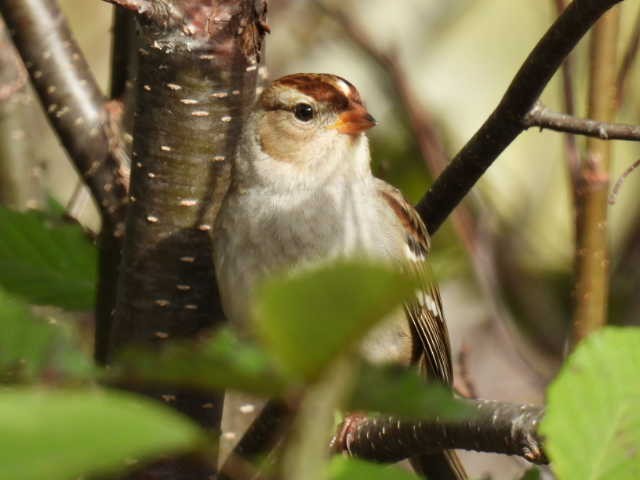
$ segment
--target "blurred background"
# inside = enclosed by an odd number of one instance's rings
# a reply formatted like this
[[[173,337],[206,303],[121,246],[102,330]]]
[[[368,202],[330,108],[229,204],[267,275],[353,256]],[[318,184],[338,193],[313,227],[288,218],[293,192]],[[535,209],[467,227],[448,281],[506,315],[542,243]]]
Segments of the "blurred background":
[[[399,187],[412,202],[417,202],[431,184],[433,168],[422,156],[415,114],[432,129],[448,160],[463,146],[497,104],[517,69],[558,13],[554,0],[405,0],[394,2],[379,0],[323,1],[322,6],[307,0],[270,0],[269,23],[273,33],[267,37],[267,66],[269,79],[300,71],[335,73],[354,82],[379,124],[370,134],[376,174]],[[456,227],[450,218],[433,239],[432,262],[440,283],[454,348],[459,389],[480,397],[519,402],[542,403],[545,387],[564,358],[571,316],[572,269],[574,250],[574,219],[563,134],[531,129],[520,136],[487,172],[464,206],[467,214]],[[92,231],[99,228],[96,212],[87,194],[84,198],[75,173],[26,85],[0,105],[0,202],[18,207],[38,207],[51,197],[64,206],[73,198],[73,214]],[[637,202],[640,172],[629,175],[610,211],[612,291],[610,322],[616,324],[640,324],[640,268],[634,268],[640,258],[640,211]],[[63,8],[102,88],[108,89],[111,7],[99,1],[62,0]],[[465,462],[474,478],[490,473],[494,479],[510,479],[523,469],[524,461],[492,455],[465,453]],[[573,55],[576,115],[586,116],[587,43],[585,39]],[[640,124],[638,68],[631,67],[617,121]],[[638,144],[614,141],[614,179],[640,155]],[[621,57],[636,29],[640,5],[634,2],[622,5]],[[554,110],[565,111],[559,74],[541,96],[543,103]],[[11,63],[7,48],[1,48],[3,66]],[[20,80],[6,67],[0,78],[5,85],[9,74]],[[584,150],[584,139],[577,138],[579,148]]]

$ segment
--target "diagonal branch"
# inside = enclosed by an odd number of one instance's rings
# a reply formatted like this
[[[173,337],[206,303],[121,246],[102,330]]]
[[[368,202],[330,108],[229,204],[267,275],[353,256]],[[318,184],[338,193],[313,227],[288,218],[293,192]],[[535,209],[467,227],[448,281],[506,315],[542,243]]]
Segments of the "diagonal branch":
[[[0,0],[0,11],[8,26],[15,44],[27,68],[33,85],[53,127],[69,155],[74,165],[89,187],[98,205],[103,221],[114,235],[121,236],[124,231],[124,217],[127,183],[126,177],[121,171],[123,158],[119,136],[113,130],[103,97],[55,0]]]
[[[609,9],[623,0],[582,0],[571,3],[560,17],[556,20],[526,59],[499,104],[482,126],[455,157],[418,204],[417,208],[429,231],[434,233],[495,160],[524,129],[522,120],[534,105],[540,94],[562,62],[592,25]]]
[[[584,119],[561,113],[555,112],[550,110],[540,103],[537,103],[529,113],[524,117],[523,122],[525,128],[538,127],[541,129],[546,129],[582,135],[597,138],[603,140],[617,140],[640,141],[640,126],[636,125],[603,122],[591,119]]]

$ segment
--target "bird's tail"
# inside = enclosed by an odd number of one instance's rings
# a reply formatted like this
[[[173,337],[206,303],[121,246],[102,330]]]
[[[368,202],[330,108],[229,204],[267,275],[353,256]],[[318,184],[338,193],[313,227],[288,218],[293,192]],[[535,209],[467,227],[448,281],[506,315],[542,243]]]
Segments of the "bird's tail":
[[[425,476],[429,480],[466,480],[468,477],[457,455],[454,451],[448,450],[440,453],[427,455],[411,458],[410,462],[415,471],[421,475]]]

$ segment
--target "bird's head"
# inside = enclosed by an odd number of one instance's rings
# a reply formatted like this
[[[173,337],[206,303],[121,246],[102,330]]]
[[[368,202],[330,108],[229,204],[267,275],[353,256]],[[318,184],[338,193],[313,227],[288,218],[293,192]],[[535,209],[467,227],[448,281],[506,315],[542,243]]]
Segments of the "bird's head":
[[[336,75],[300,73],[286,76],[274,81],[263,91],[248,122],[249,138],[258,157],[274,161],[276,171],[279,164],[285,164],[282,168],[303,174],[320,176],[335,169],[356,167],[353,163],[365,163],[368,170],[369,154],[365,132],[377,123],[367,110],[356,88],[348,81]]]

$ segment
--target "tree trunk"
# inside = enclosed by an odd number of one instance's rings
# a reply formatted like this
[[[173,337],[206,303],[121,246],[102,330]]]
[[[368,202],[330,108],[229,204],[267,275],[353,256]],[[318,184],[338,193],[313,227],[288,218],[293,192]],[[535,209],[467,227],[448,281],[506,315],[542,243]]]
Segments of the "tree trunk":
[[[109,358],[131,344],[161,347],[169,339],[196,337],[199,333],[223,320],[216,289],[212,259],[210,234],[230,177],[230,164],[244,119],[255,98],[262,43],[265,7],[262,3],[246,0],[192,1],[156,2],[150,7],[144,2],[126,1],[123,5],[138,12],[139,30],[137,57],[138,71],[135,89],[135,115],[133,138],[131,187],[122,264],[118,285],[117,303],[109,340]],[[221,412],[221,398],[177,389],[142,392],[162,399],[192,418],[206,429],[217,431]],[[165,462],[145,470],[143,478],[206,478],[213,473],[193,458],[176,462]]]

